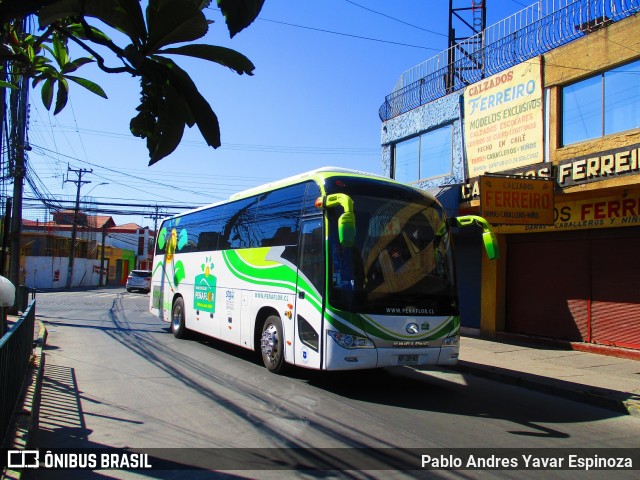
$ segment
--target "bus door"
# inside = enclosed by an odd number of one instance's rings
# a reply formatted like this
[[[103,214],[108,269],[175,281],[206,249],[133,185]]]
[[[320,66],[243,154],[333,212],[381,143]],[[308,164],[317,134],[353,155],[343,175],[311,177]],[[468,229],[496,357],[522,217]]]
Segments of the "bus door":
[[[322,337],[323,301],[325,290],[325,263],[323,225],[323,217],[318,217],[313,219],[303,220],[299,245],[298,273],[296,290],[295,329],[294,351],[295,349],[295,364],[302,367],[321,368]]]

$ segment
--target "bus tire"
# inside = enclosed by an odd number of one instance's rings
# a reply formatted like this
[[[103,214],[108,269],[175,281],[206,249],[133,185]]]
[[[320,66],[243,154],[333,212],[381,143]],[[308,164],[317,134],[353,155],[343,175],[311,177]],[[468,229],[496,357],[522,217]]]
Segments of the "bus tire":
[[[270,315],[265,321],[262,328],[260,341],[260,345],[262,360],[265,366],[270,372],[279,373],[283,371],[285,365],[284,350],[284,339],[281,318],[276,315]]]
[[[178,297],[175,301],[172,308],[171,321],[171,326],[170,324],[171,331],[176,338],[185,338],[187,331],[185,325],[185,320],[184,301],[182,297]]]

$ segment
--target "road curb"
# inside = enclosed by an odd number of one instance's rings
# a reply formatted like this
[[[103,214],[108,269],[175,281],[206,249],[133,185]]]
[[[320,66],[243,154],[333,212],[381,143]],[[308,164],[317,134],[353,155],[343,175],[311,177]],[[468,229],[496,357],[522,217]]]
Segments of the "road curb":
[[[472,329],[467,329],[467,335],[486,339],[490,341],[494,340],[512,342],[518,342],[526,344],[543,345],[570,350],[632,360],[640,361],[640,350],[621,347],[611,345],[583,342],[570,341],[532,336],[505,332],[496,332],[495,337],[483,337],[480,332]],[[466,330],[462,330],[463,335]]]
[[[24,385],[20,404],[13,416],[11,429],[5,449],[29,449],[34,432],[38,425],[41,392],[45,359],[43,351],[47,336],[47,330],[42,322],[37,321],[38,329],[38,337],[33,341],[35,346]],[[5,467],[2,473],[2,480],[20,480],[22,472]]]
[[[466,373],[520,386],[528,389],[550,394],[608,409],[620,413],[626,414],[640,418],[640,396],[629,397],[629,393],[595,387],[537,375],[507,369],[499,367],[483,365],[472,362],[460,360],[456,366],[447,367],[462,373]]]

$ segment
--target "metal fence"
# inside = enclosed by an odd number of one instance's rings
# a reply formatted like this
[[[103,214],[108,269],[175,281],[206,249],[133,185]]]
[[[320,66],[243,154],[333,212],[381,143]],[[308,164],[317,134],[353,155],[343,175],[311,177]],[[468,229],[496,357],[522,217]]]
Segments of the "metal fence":
[[[487,28],[479,34],[441,53],[403,73],[391,94],[385,97],[385,101],[379,109],[379,118],[384,121],[461,89],[468,85],[549,51],[640,11],[640,0],[542,0]]]
[[[36,302],[32,294],[32,299],[22,315],[0,339],[0,425],[1,445],[5,444],[14,411],[21,394],[23,383],[27,373],[33,349]]]

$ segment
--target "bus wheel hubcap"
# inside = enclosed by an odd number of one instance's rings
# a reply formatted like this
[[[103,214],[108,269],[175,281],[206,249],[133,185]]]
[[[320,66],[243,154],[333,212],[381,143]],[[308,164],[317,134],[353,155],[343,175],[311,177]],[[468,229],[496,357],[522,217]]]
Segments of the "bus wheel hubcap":
[[[176,329],[180,327],[181,321],[181,312],[182,311],[178,310],[174,312],[173,321],[173,325],[174,329]]]
[[[274,325],[272,323],[263,331],[261,339],[261,347],[263,354],[272,357],[277,350],[278,339],[277,336],[277,331]]]

